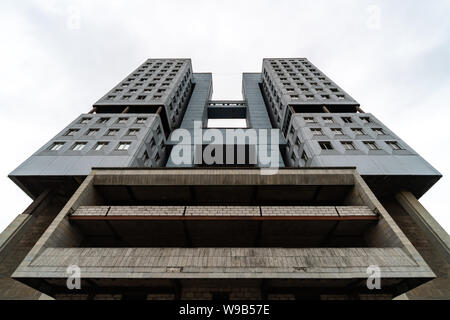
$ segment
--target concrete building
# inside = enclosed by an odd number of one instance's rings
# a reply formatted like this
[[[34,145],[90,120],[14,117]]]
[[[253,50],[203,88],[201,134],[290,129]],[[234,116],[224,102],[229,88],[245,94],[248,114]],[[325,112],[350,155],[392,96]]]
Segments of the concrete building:
[[[242,80],[243,99],[238,101],[212,101],[212,74],[193,73],[190,59],[149,59],[98,101],[87,114],[82,114],[10,174],[10,178],[35,201],[9,225],[0,236],[0,299],[314,299],[450,299],[449,265],[450,259],[450,237],[417,200],[441,178],[440,173],[373,115],[365,112],[353,98],[306,59],[297,59],[263,59],[262,73],[244,73]],[[380,286],[373,288],[368,284],[374,277],[379,275]],[[68,286],[78,280],[81,288]]]

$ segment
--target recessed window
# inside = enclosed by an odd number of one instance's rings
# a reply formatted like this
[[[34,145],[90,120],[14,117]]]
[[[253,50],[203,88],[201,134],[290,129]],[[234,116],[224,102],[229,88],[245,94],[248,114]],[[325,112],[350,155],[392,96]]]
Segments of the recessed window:
[[[86,146],[86,142],[78,142],[74,144],[72,148],[72,150],[76,151],[80,151]]]
[[[137,100],[145,100],[146,96],[147,95],[139,95],[137,98]]]
[[[364,135],[364,131],[360,128],[351,128],[352,131],[357,135]]]
[[[129,130],[127,135],[130,136],[136,136],[137,134],[140,130],[141,129],[131,129]]]
[[[49,150],[53,151],[57,151],[60,150],[65,143],[63,142],[56,142],[54,143],[53,143],[49,149]]]
[[[349,141],[345,141],[341,142],[341,143],[346,150],[356,150],[355,146],[354,146],[353,142]]]
[[[340,118],[342,119],[344,123],[353,123],[352,119],[349,117],[344,117]]]
[[[76,133],[80,130],[78,129],[69,129],[65,135],[68,136],[74,136],[75,134]]]
[[[124,95],[122,98],[122,100],[129,100],[131,97],[131,95]]]
[[[86,134],[88,136],[93,136],[100,130],[98,129],[89,129]]]
[[[341,128],[331,128],[331,131],[336,135],[343,135],[343,132]]]
[[[110,118],[108,117],[103,117],[99,119],[97,123],[102,124],[104,124],[108,122]]]
[[[144,151],[143,157],[143,161],[145,162],[149,160],[149,156],[147,151]]]
[[[304,117],[304,121],[307,123],[315,123],[315,119],[312,117]]]
[[[91,119],[92,118],[84,117],[86,118],[82,118],[79,123],[82,124],[87,124]]]
[[[139,124],[144,124],[146,122],[147,118],[143,117],[139,117],[136,119],[136,123]]]
[[[308,157],[306,153],[306,152],[303,151],[301,158],[304,162],[305,160],[305,164],[307,162],[309,158]]]
[[[103,149],[104,147],[108,145],[108,142],[98,142],[94,148],[95,151],[99,151]]]
[[[123,117],[119,117],[117,123],[120,124],[125,124],[128,120],[128,118]]]
[[[329,141],[322,141],[320,142],[319,143],[319,144],[322,150],[333,150],[333,147]]]
[[[119,129],[109,129],[106,134],[108,136],[115,136],[119,131]]]
[[[121,151],[125,151],[128,150],[131,144],[130,142],[120,142],[118,146],[117,145],[117,150]]]
[[[345,95],[339,94],[338,96],[337,94],[337,98],[340,100],[344,100],[345,99]]]
[[[326,100],[331,98],[330,97],[329,95],[322,95],[322,97],[321,95],[322,99]]]
[[[330,117],[324,117],[323,119],[324,123],[329,123],[327,124],[331,123],[334,123],[333,119]]]
[[[360,118],[363,123],[371,123],[371,121],[369,117],[362,117]]]
[[[364,141],[364,143],[369,150],[379,150],[379,148],[375,142],[369,141]]]
[[[379,128],[372,128],[373,131],[378,135],[385,135],[385,131],[384,133],[383,129]]]
[[[398,142],[392,141],[387,141],[386,144],[390,146],[393,150],[404,150],[404,148],[400,146]]]
[[[313,135],[323,135],[322,129],[318,128],[310,128],[311,131]]]

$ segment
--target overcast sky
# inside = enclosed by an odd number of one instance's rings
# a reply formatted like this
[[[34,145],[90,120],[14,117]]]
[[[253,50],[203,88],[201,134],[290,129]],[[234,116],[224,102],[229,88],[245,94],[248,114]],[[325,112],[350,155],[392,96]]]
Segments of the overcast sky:
[[[81,113],[89,111],[93,103],[147,58],[192,58],[194,72],[213,72],[214,99],[241,99],[241,72],[260,72],[263,57],[306,57],[358,101],[366,112],[371,112],[402,138],[445,176],[420,200],[446,230],[450,232],[450,148],[448,144],[450,140],[450,0],[420,1],[317,1],[197,1],[125,1],[113,0],[101,1],[1,0],[0,5],[0,133],[2,140],[0,175],[0,192],[1,198],[0,231],[32,201],[6,177],[16,167]]]

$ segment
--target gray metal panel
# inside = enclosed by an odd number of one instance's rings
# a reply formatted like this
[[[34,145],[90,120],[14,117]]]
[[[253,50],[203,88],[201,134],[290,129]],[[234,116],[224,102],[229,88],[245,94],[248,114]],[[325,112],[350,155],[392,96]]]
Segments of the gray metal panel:
[[[252,128],[272,128],[272,124],[271,124],[263,98],[259,85],[261,78],[261,73],[243,73],[242,86],[243,94],[244,98],[247,102],[250,121]]]

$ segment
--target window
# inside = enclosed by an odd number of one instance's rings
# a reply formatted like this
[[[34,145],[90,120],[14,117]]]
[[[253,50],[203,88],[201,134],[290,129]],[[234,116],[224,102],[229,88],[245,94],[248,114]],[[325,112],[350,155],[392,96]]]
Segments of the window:
[[[79,123],[82,124],[87,124],[90,120],[92,118],[90,118],[84,117],[86,118],[82,118]]]
[[[404,150],[404,148],[400,146],[398,142],[392,141],[387,141],[386,144],[390,146],[393,150]]]
[[[54,143],[53,143],[49,150],[53,151],[57,151],[61,149],[61,148],[64,144],[64,142],[56,142]]]
[[[86,143],[87,142],[78,142],[74,144],[72,148],[72,150],[76,151],[80,151],[81,150],[85,147]]]
[[[107,144],[108,146],[108,142],[98,142],[95,147],[94,149],[95,151],[99,151],[103,149]]]
[[[351,130],[357,135],[364,135],[364,131],[360,128],[352,128]]]
[[[341,143],[346,150],[356,150],[355,146],[354,145],[351,141],[345,141],[341,142]]]
[[[145,100],[146,96],[147,95],[139,95],[137,98],[137,100]]]
[[[313,135],[323,135],[322,129],[318,128],[310,128],[311,131]]]
[[[341,128],[331,128],[331,131],[336,135],[343,135],[343,132]]]
[[[119,129],[109,129],[106,134],[108,136],[115,136],[119,131]]]
[[[143,161],[145,162],[149,160],[149,156],[147,151],[144,151],[143,157]]]
[[[118,119],[117,123],[120,124],[125,124],[128,120],[128,118],[121,117],[119,118]]]
[[[371,123],[371,121],[369,117],[363,117],[359,118],[361,119],[363,123]]]
[[[304,121],[307,123],[315,123],[315,119],[312,117],[304,117]]]
[[[340,94],[338,95],[337,96],[339,100],[344,100],[345,99],[345,95]]]
[[[333,119],[330,117],[324,117],[323,119],[324,123],[334,123]]]
[[[368,141],[364,141],[364,143],[369,150],[379,150],[379,148],[375,142]]]
[[[139,124],[144,124],[147,119],[148,118],[143,117],[139,117],[136,119],[136,123]]]
[[[103,117],[99,119],[98,122],[100,124],[104,124],[108,122],[110,118],[108,117]]]
[[[321,95],[322,99],[326,100],[331,98],[330,97],[329,95],[322,95],[322,97]]]
[[[117,150],[121,151],[125,151],[129,149],[129,146],[132,144],[129,142],[120,142],[117,148]]]
[[[80,130],[78,129],[69,129],[65,135],[68,136],[72,136],[77,132]]]
[[[319,142],[319,144],[322,150],[333,150],[333,147],[330,142],[326,141],[323,141]]]
[[[305,160],[305,164],[307,162],[309,158],[308,157],[306,153],[306,152],[303,151],[301,158],[304,162]]]
[[[86,134],[88,136],[93,136],[100,130],[98,129],[89,129]]]
[[[136,136],[137,134],[140,130],[141,129],[131,129],[129,130],[127,135],[130,136]]]
[[[378,128],[372,128],[373,131],[378,135],[385,135],[384,131],[382,130],[384,129]]]
[[[343,122],[346,123],[353,123],[352,119],[349,117],[342,117]]]

